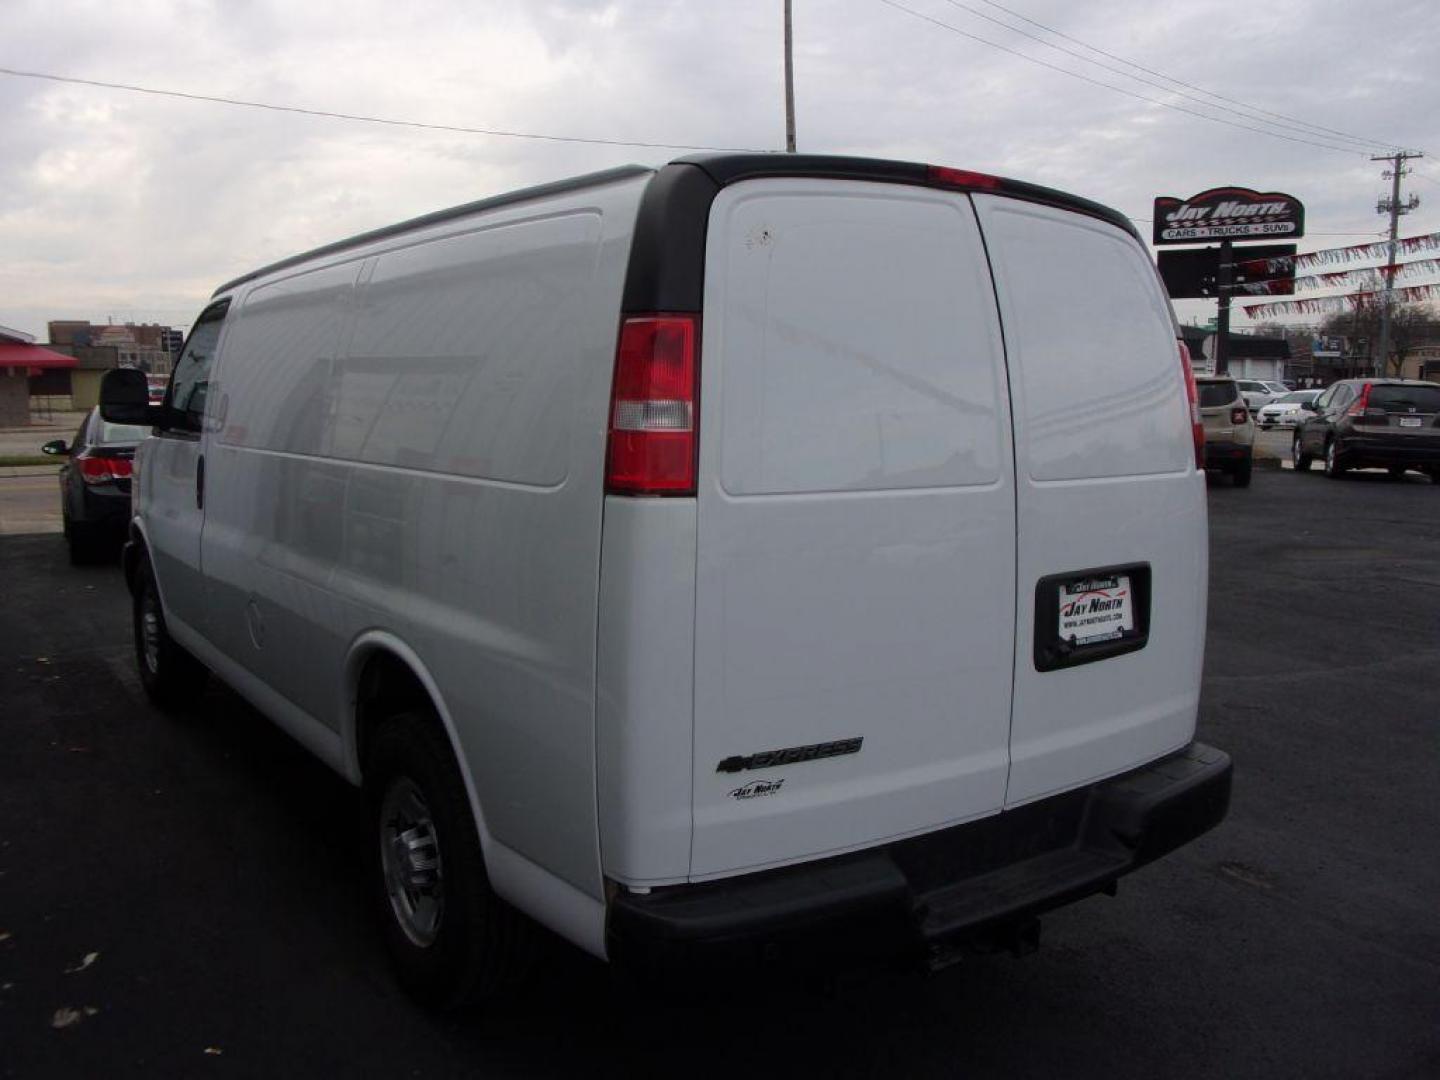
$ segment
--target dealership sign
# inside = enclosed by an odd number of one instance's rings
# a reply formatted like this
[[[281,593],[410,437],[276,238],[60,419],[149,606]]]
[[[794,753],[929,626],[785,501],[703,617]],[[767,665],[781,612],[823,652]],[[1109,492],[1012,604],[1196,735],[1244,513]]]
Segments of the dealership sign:
[[[1153,227],[1153,243],[1157,245],[1194,243],[1215,240],[1243,240],[1253,238],[1297,238],[1303,236],[1304,207],[1297,198],[1283,193],[1262,193],[1242,187],[1222,187],[1202,192],[1189,198],[1157,197],[1154,202]]]

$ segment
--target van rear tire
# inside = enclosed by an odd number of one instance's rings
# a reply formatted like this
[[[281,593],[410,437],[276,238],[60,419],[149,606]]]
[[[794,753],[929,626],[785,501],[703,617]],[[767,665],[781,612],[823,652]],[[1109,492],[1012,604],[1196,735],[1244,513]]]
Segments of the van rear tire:
[[[132,625],[137,665],[143,689],[154,704],[168,712],[180,711],[193,705],[204,689],[208,676],[208,670],[169,635],[154,573],[147,558],[140,563],[135,579],[132,603]]]
[[[374,897],[392,967],[401,986],[424,1007],[441,1012],[494,997],[519,981],[529,933],[523,917],[495,894],[488,883],[481,846],[464,781],[438,717],[427,711],[402,712],[381,722],[367,755],[365,787]]]
[[[1253,467],[1252,459],[1247,459],[1234,468],[1231,474],[1234,486],[1238,488],[1248,488],[1251,483]]]

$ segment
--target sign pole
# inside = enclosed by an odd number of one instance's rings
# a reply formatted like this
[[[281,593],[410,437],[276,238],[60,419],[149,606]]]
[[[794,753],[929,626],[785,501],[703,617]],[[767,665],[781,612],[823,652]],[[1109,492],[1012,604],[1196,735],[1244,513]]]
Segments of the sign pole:
[[[1233,246],[1231,241],[1227,239],[1221,242],[1220,247],[1217,282],[1218,306],[1217,334],[1214,359],[1215,375],[1224,375],[1228,373],[1228,363],[1231,295],[1233,279]]]

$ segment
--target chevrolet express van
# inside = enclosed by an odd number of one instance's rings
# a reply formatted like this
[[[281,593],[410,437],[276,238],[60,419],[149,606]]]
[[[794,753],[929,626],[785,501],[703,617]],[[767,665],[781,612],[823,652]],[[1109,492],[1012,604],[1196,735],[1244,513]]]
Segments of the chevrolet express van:
[[[528,916],[591,953],[653,978],[684,978],[717,967],[889,957],[940,967],[977,942],[1027,942],[1040,912],[1097,892],[1218,823],[1229,805],[1230,759],[1194,741],[1206,618],[1208,538],[1196,391],[1167,300],[1144,246],[1121,214],[1054,190],[943,167],[837,157],[735,154],[613,170],[458,207],[287,259],[221,286],[194,326],[161,406],[145,404],[143,376],[110,374],[105,415],[155,428],[140,449],[128,556],[140,679],[158,704],[186,708],[212,672],[367,794],[376,897],[401,981],[430,1003],[496,991],[516,962]]]

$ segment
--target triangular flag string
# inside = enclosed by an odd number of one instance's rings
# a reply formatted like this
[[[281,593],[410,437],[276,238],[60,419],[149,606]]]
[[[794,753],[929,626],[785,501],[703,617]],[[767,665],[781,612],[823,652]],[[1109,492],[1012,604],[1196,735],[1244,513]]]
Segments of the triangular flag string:
[[[1293,281],[1281,280],[1255,282],[1234,287],[1234,293],[1250,295],[1287,295],[1296,290],[1353,287],[1380,289],[1384,287],[1386,267],[1370,267],[1297,277]],[[1440,274],[1440,259],[1429,258],[1396,265],[1394,280],[1412,279],[1432,274]]]
[[[1294,263],[1296,270],[1306,270],[1326,266],[1389,258],[1389,240],[1380,240],[1364,244],[1322,250],[1295,256]],[[1440,250],[1440,232],[1398,239],[1395,247],[1397,256]]]
[[[1238,309],[1251,318],[1271,318],[1289,315],[1307,314],[1322,314],[1358,310],[1382,303],[1384,292],[1372,290],[1331,297],[1320,297],[1242,305]],[[1394,289],[1392,295],[1397,302],[1420,302],[1440,298],[1440,285],[1428,284]]]

